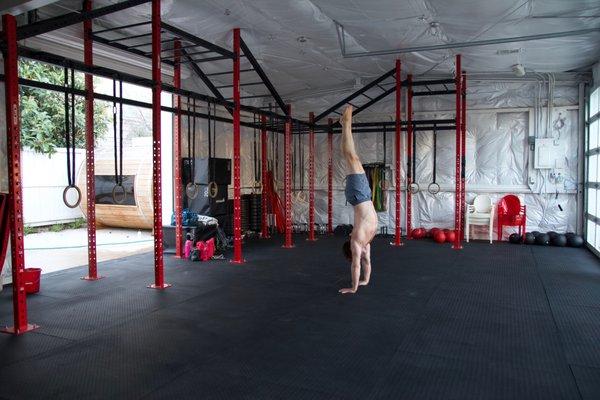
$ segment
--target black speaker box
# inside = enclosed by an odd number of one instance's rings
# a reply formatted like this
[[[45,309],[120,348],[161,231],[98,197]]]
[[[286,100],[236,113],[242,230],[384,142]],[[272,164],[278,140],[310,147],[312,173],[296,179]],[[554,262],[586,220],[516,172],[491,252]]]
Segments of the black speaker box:
[[[218,185],[231,185],[231,160],[222,158],[195,158],[195,176],[194,181],[197,183],[206,185],[213,181]],[[184,186],[191,181],[191,158],[182,158],[182,180]]]

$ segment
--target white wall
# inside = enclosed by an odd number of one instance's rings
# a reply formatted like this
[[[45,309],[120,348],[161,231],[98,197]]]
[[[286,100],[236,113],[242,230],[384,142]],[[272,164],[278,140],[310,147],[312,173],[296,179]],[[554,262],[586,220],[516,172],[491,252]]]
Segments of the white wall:
[[[63,190],[67,185],[66,152],[65,148],[59,148],[56,153],[51,156],[36,153],[31,150],[25,149],[21,153],[24,224],[32,226],[47,225],[66,222],[83,217],[79,207],[72,209],[67,207],[63,201]],[[76,149],[76,177],[81,168],[85,168],[85,152],[81,149]]]

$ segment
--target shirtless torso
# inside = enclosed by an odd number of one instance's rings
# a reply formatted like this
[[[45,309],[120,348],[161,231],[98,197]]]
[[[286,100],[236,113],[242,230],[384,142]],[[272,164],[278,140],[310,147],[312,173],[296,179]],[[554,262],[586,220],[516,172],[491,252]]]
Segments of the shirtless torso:
[[[340,120],[343,128],[341,148],[348,167],[348,175],[346,181],[346,197],[348,201],[354,208],[354,226],[350,237],[351,265],[352,287],[340,289],[340,294],[355,293],[359,287],[369,283],[371,271],[370,252],[370,244],[376,233],[378,225],[377,215],[371,200],[371,194],[362,164],[355,150],[352,134],[352,107],[348,106]],[[363,279],[360,279],[362,265]]]

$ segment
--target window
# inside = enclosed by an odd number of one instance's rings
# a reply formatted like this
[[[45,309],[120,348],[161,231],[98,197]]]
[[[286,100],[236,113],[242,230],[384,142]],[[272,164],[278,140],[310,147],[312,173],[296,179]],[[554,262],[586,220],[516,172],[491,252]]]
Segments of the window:
[[[585,226],[585,234],[587,245],[599,252],[600,252],[600,196],[598,192],[600,189],[600,168],[599,164],[600,154],[600,88],[596,88],[590,96],[586,116],[586,146],[585,150],[586,160],[586,166],[585,217],[586,221]]]

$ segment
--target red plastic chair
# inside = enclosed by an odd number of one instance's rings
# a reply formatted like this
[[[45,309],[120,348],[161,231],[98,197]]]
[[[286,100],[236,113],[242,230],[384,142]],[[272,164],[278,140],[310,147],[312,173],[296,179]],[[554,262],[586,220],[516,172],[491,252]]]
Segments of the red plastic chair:
[[[498,240],[502,240],[503,226],[518,226],[518,233],[523,236],[526,232],[526,206],[522,205],[518,197],[514,195],[507,195],[501,199],[498,205],[498,217],[497,232]]]

